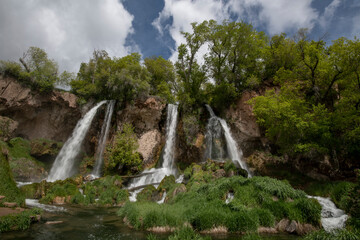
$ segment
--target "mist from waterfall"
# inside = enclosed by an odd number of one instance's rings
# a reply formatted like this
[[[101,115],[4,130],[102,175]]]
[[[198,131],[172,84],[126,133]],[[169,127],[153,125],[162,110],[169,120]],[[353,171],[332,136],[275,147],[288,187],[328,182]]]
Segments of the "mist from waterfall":
[[[75,159],[78,155],[80,151],[82,143],[91,125],[92,121],[96,114],[98,109],[108,101],[102,101],[97,104],[89,111],[85,115],[82,119],[79,120],[75,128],[72,133],[71,137],[66,141],[56,158],[48,176],[47,181],[52,182],[58,180],[63,180],[67,178],[72,176],[75,171],[74,169]]]
[[[151,184],[157,186],[165,176],[176,175],[177,171],[175,166],[174,155],[174,150],[176,138],[176,130],[178,118],[178,105],[168,104],[167,110],[166,131],[166,140],[163,157],[163,162],[161,168],[145,170],[140,174],[141,176],[132,180],[128,187],[130,189]],[[136,201],[137,193],[142,190],[138,190],[131,193],[130,201]]]
[[[237,144],[231,134],[230,128],[228,126],[225,120],[220,118],[216,116],[212,109],[209,105],[205,105],[210,114],[210,117],[208,121],[206,137],[206,151],[205,155],[206,159],[218,159],[223,160],[227,157],[231,159],[234,164],[238,167],[240,167],[248,172],[248,176],[251,177],[251,173],[246,164],[243,160],[243,156],[242,152],[240,148],[238,148]],[[224,150],[221,139],[225,137],[226,149],[226,153]]]
[[[100,135],[100,140],[99,140],[95,156],[95,166],[92,173],[93,177],[96,178],[100,177],[101,173],[101,169],[103,165],[103,156],[108,136],[111,123],[111,119],[113,114],[114,108],[116,101],[114,100],[110,100],[112,101],[109,101],[107,106],[105,116]]]

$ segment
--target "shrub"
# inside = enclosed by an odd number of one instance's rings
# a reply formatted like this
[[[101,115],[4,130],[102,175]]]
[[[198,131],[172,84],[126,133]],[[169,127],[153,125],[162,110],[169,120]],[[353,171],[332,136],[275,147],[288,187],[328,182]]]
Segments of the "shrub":
[[[107,149],[106,158],[106,163],[107,171],[112,172],[118,172],[120,168],[120,173],[125,173],[127,174],[140,172],[142,168],[142,161],[139,154],[136,151],[138,147],[137,144],[137,139],[135,133],[134,135],[134,130],[131,124],[124,124],[122,132],[118,131],[115,137],[114,144]]]
[[[37,215],[41,214],[42,210],[35,208],[30,210],[26,210],[18,214],[13,214],[0,217],[0,232],[4,232],[14,230],[24,230],[30,227],[31,221],[32,218],[36,218],[36,214]]]

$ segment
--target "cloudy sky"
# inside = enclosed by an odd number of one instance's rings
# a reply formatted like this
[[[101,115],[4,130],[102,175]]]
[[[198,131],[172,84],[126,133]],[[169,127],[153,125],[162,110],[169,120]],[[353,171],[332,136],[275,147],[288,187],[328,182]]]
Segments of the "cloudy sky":
[[[214,19],[220,22],[226,19],[251,23],[258,31],[264,31],[271,36],[283,32],[291,36],[300,28],[308,28],[311,33],[310,37],[316,40],[327,32],[326,42],[343,36],[349,38],[360,37],[360,0],[354,0],[0,0],[0,60],[17,60],[31,46],[35,46],[45,49],[51,59],[55,59],[59,64],[61,69],[77,72],[81,62],[88,61],[94,49],[104,49],[112,56],[122,57],[132,52],[140,52],[143,57],[156,56],[160,55],[168,59],[176,60],[176,48],[183,40],[180,31],[191,31],[190,22],[200,22],[204,20]]]

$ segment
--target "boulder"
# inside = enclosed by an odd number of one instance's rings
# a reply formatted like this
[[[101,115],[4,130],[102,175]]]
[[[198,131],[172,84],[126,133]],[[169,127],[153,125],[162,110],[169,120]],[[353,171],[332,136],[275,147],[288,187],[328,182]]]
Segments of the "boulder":
[[[287,227],[290,223],[291,222],[287,219],[284,219],[280,220],[280,222],[276,225],[276,229],[281,232],[285,232]]]
[[[66,198],[65,197],[57,196],[53,199],[53,204],[60,205],[66,204],[65,203]]]
[[[186,186],[183,184],[181,184],[181,185],[175,188],[172,194],[172,197],[175,197],[177,194],[182,193],[187,191]]]
[[[291,233],[295,233],[297,228],[298,228],[298,225],[296,221],[292,220],[288,226],[287,226],[285,230],[287,231],[285,232]]]
[[[224,169],[220,169],[216,170],[213,174],[216,179],[221,178],[226,176],[226,173]]]

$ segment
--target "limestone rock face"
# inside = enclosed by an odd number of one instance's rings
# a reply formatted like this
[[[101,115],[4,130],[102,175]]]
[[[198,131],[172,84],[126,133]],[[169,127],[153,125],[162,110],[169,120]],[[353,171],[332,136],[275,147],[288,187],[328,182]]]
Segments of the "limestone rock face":
[[[129,105],[124,109],[116,113],[118,131],[121,131],[124,124],[129,122],[133,127],[138,139],[138,151],[141,155],[143,159],[144,165],[146,167],[153,164],[158,160],[161,153],[161,149],[165,142],[165,137],[166,105],[160,98],[152,96],[138,100],[134,105]]]
[[[15,80],[11,78],[4,78],[0,75],[0,115],[8,117],[17,122],[18,126],[14,132],[15,136],[20,136],[29,139],[34,139],[43,138],[58,141],[65,141],[69,136],[81,116],[79,109],[76,102],[77,97],[71,93],[58,91],[56,90],[49,93],[41,93],[35,92],[28,88],[21,85]]]
[[[159,148],[161,144],[161,134],[158,129],[153,129],[143,134],[138,140],[138,146],[139,144],[138,152],[142,155],[144,164],[146,165],[151,164],[154,159],[156,156]]]
[[[134,126],[135,132],[138,137],[147,132],[156,129],[160,130],[159,124],[162,120],[163,115],[163,111],[167,105],[161,101],[158,97],[149,97],[146,99],[139,99],[134,105],[130,105],[121,111],[117,112],[118,122],[118,126],[121,127],[125,123],[130,123]],[[164,114],[166,119],[166,112],[165,114]]]

